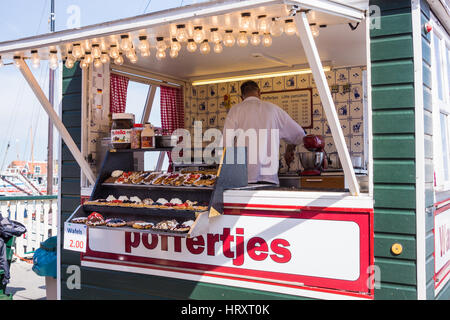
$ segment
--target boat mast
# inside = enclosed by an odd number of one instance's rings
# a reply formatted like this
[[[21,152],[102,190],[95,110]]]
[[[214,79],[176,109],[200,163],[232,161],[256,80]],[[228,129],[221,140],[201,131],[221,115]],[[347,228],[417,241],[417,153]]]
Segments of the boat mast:
[[[48,145],[47,168],[47,195],[53,195],[53,123],[49,117],[48,126]],[[54,109],[54,82],[55,72],[49,67],[49,101]],[[50,31],[51,33],[55,31],[55,4],[54,0],[51,0],[50,25]]]

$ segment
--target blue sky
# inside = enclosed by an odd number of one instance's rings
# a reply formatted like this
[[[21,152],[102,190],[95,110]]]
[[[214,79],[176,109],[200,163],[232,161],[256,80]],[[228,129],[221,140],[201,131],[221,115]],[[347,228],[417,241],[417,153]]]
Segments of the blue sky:
[[[7,164],[18,157],[25,160],[31,160],[31,136],[34,136],[34,160],[45,160],[47,152],[47,116],[19,72],[13,65],[0,68],[0,90],[2,117],[0,117],[0,167],[3,163]],[[133,0],[125,1],[111,0],[107,1],[91,0],[55,0],[56,31],[66,30],[72,14],[68,9],[74,5],[80,7],[80,25],[84,26],[138,15],[189,4],[196,2],[191,0]],[[50,9],[50,0],[18,0],[7,2],[2,0],[0,11],[0,42],[32,36],[49,32],[49,26],[48,21]],[[48,65],[44,60],[39,69],[31,69],[44,91],[48,93]],[[143,88],[134,85],[130,90],[130,96],[139,96]],[[8,142],[10,143],[9,152],[5,153]]]

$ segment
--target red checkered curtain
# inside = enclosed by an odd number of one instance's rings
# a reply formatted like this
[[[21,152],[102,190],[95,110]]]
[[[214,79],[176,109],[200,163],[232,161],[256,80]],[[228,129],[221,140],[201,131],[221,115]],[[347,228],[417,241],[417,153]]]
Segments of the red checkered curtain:
[[[125,113],[127,94],[127,90],[128,86],[129,78],[119,75],[111,74],[110,79],[110,113]]]
[[[181,88],[177,88],[171,87],[160,86],[160,95],[161,117],[161,122],[163,134],[168,135],[172,134],[173,130],[180,128],[184,128],[184,112],[183,91]],[[169,166],[168,171],[172,171],[172,163],[171,154],[169,151],[168,155],[169,159]]]

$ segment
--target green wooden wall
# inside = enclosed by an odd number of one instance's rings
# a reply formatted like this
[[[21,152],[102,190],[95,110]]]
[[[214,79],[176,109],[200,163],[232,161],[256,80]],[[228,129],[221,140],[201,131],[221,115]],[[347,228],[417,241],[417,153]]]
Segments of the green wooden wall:
[[[374,192],[374,221],[375,241],[374,245],[375,265],[379,268],[380,288],[375,289],[375,299],[417,299],[416,280],[416,225],[415,154],[414,71],[411,4],[411,0],[396,0],[392,1],[372,0],[369,5],[376,5],[381,9],[380,28],[371,30],[372,96],[372,104]],[[399,255],[394,255],[391,250],[393,243],[400,243],[403,247],[403,252]]]

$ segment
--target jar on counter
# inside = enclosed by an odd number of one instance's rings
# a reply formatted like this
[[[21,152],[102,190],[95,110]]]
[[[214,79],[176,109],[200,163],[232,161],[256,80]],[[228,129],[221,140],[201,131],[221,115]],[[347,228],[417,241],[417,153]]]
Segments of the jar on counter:
[[[143,125],[141,124],[134,124],[133,131],[132,129],[131,136],[131,149],[140,149],[141,147],[141,136],[143,129]]]
[[[129,113],[114,113],[112,116],[111,137],[111,141],[113,148],[118,149],[131,149],[131,134],[133,129],[134,121],[134,115]]]
[[[149,123],[145,123],[145,126],[141,134],[141,148],[144,149],[148,149],[155,148],[155,133],[153,128],[151,124]]]

